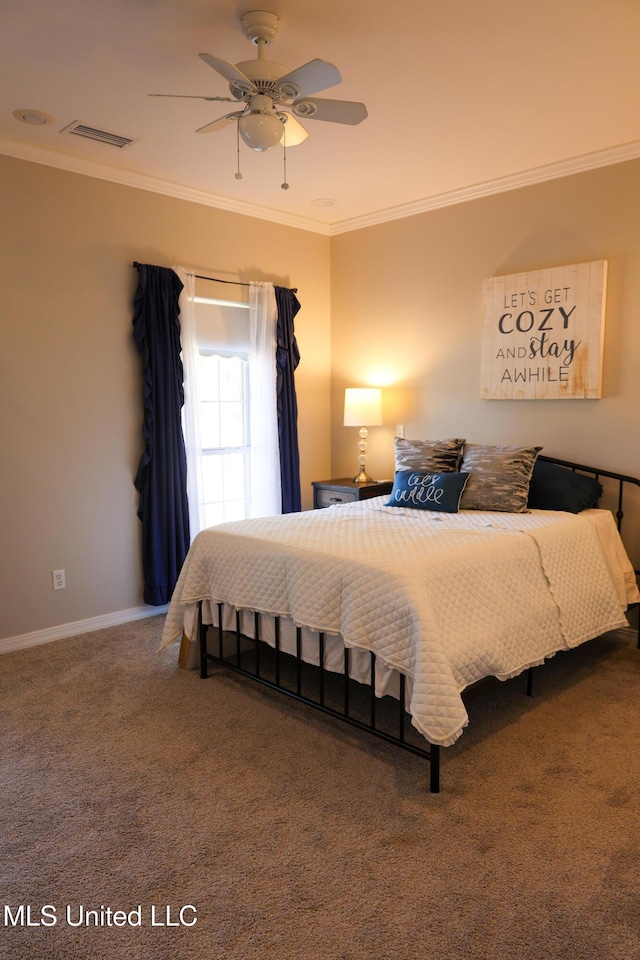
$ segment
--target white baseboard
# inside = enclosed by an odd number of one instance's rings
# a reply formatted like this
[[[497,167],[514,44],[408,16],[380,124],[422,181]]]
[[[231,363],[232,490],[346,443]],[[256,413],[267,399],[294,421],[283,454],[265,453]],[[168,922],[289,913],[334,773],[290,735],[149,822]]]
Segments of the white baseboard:
[[[161,606],[140,606],[57,626],[12,637],[0,639],[0,654],[54,641],[60,639],[74,636],[149,617],[167,613],[168,605]]]

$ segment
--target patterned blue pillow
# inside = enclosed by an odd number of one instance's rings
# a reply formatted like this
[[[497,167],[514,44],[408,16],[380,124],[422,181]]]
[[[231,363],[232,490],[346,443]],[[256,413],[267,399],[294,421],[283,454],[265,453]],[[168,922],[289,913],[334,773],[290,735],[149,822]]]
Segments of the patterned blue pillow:
[[[387,506],[412,508],[453,513],[458,512],[460,502],[469,474],[460,472],[430,473],[408,470],[400,470],[395,473],[394,483]]]

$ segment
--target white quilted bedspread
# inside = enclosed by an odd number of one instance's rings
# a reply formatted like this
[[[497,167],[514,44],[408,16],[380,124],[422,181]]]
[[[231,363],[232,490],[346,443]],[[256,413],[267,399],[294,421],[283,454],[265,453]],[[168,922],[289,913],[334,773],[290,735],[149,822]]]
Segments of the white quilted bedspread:
[[[561,649],[572,647],[607,631],[626,626],[625,605],[640,599],[631,567],[609,511],[589,509],[578,516],[541,511],[519,514],[468,512],[445,514],[384,506],[386,497],[367,501],[290,515],[223,524],[201,532],[194,540],[177,583],[165,623],[162,647],[192,631],[194,606],[203,599],[293,619],[297,624],[341,636],[347,645],[373,651],[383,662],[413,678],[410,708],[413,724],[430,742],[446,746],[455,742],[468,721],[460,691],[486,675],[508,679]]]

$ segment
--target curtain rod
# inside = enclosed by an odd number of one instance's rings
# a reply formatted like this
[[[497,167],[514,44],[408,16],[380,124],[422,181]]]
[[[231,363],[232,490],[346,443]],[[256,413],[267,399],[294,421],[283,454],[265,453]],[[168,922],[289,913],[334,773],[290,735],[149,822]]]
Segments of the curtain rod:
[[[250,287],[251,284],[247,282],[226,280],[207,276],[194,274],[195,278],[218,283],[223,283]],[[139,269],[141,265],[138,261],[134,261],[133,266],[135,269]],[[297,293],[297,288],[291,288],[293,293]]]
[[[226,280],[211,277],[200,275],[193,275],[198,279],[219,283],[223,283],[239,285],[249,287],[252,285],[246,282]],[[295,294],[297,293],[297,288],[291,288],[291,292]]]
[[[222,283],[238,285],[249,287],[250,283],[238,281],[225,280],[196,274],[195,278],[218,283]]]

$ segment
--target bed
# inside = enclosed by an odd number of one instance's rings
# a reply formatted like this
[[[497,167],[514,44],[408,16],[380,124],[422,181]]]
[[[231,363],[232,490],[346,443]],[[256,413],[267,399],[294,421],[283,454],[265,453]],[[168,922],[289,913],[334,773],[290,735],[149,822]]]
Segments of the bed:
[[[222,663],[430,760],[430,791],[440,790],[440,748],[454,744],[468,723],[462,692],[488,676],[505,680],[528,671],[552,655],[610,631],[628,628],[627,609],[640,601],[635,573],[620,535],[626,508],[633,518],[640,484],[637,479],[538,455],[539,448],[483,447],[460,440],[435,442],[452,446],[451,457],[429,458],[434,448],[396,442],[396,478],[392,495],[291,515],[233,522],[207,529],[195,538],[181,572],[165,621],[162,647],[182,639],[182,651],[206,678],[210,661]],[[553,510],[545,500],[544,482],[534,498],[534,471],[553,470]],[[380,703],[390,698],[398,703],[394,729],[380,728]],[[341,705],[330,702],[328,677],[343,674]],[[364,715],[354,709],[354,686],[368,688]],[[558,494],[558,479],[580,486],[580,496]],[[611,508],[595,507],[606,481]],[[513,460],[517,450],[515,472],[504,485],[504,463]],[[433,476],[441,478],[442,491],[433,487]],[[497,480],[495,450],[501,455]],[[419,472],[430,481],[415,482]]]

